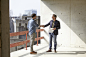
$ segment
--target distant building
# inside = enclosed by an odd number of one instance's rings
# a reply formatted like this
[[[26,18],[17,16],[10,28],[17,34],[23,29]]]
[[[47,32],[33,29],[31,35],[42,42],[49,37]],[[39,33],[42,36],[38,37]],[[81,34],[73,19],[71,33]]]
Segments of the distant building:
[[[31,16],[34,12],[37,16],[37,10],[25,10],[25,14],[22,15],[25,16]]]
[[[16,32],[16,19],[14,18],[12,18],[14,26],[14,32]]]
[[[9,18],[13,19],[11,18],[19,19],[23,19],[19,17],[21,16],[12,16]]]
[[[10,18],[10,33],[13,33],[14,31],[14,26],[13,21],[10,17],[9,20]]]
[[[10,21],[10,33],[16,32],[16,20],[21,20],[22,18],[15,16],[13,17],[11,16],[9,17]]]
[[[15,19],[16,21],[16,32],[27,31],[29,30],[27,28],[28,22],[31,18],[31,16],[22,16],[22,19]],[[10,44],[22,41],[25,41],[26,39],[26,35],[18,35],[20,36],[15,36],[11,38],[10,39]],[[23,45],[11,48],[10,51],[11,52],[18,50],[25,47],[25,44]],[[37,16],[36,20],[35,18],[36,23],[40,25],[40,16]],[[28,34],[27,36],[27,40],[31,39],[30,38]],[[30,44],[30,43],[28,43],[27,45],[29,48]],[[37,41],[34,41],[35,45],[37,42]],[[40,39],[38,42],[39,43],[40,43]],[[39,32],[39,36],[40,38],[40,34]],[[34,37],[37,38],[37,37],[38,36]],[[12,18],[11,20],[13,21]],[[36,28],[39,29],[41,28]],[[10,24],[10,26],[11,26],[11,25]],[[14,29],[15,29],[15,28],[14,27]]]

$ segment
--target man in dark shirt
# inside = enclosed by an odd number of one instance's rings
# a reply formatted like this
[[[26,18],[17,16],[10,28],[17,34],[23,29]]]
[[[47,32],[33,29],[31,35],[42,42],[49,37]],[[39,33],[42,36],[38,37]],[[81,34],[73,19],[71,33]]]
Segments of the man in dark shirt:
[[[58,33],[58,29],[60,29],[60,22],[57,20],[56,19],[57,17],[54,13],[52,17],[53,21],[52,19],[48,24],[44,25],[42,25],[42,27],[46,27],[50,25],[50,28],[53,28],[54,31],[52,32],[53,33],[49,32],[50,39],[49,44],[49,50],[46,52],[52,52],[51,48],[52,50],[52,37],[54,40],[54,50],[56,53],[57,43],[57,39],[56,41]]]

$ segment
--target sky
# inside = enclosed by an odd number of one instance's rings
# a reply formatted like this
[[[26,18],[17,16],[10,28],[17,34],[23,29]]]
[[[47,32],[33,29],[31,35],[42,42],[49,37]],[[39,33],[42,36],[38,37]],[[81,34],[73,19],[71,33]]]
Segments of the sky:
[[[40,0],[10,0],[9,3],[9,8],[11,12],[12,16],[18,16],[22,15],[25,11],[25,10],[29,10],[33,9],[37,10],[37,15],[40,15]]]

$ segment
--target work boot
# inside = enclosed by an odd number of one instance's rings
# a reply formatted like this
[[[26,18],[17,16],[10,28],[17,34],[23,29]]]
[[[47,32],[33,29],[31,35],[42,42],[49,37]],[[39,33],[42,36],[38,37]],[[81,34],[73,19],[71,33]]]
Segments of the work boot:
[[[35,52],[30,52],[30,54],[38,54]]]
[[[45,52],[52,52],[50,48],[48,51]]]

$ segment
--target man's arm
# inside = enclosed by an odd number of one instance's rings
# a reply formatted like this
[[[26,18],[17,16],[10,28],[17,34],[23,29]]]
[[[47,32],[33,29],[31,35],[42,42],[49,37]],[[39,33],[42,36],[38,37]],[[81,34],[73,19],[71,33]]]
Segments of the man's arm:
[[[28,23],[27,27],[29,30],[29,20]]]
[[[39,27],[39,26],[34,20],[33,23],[35,27]]]
[[[40,25],[40,27],[46,27],[50,25],[50,21],[48,24],[44,25]]]
[[[50,25],[50,21],[48,24],[44,25],[44,27],[46,27]]]

